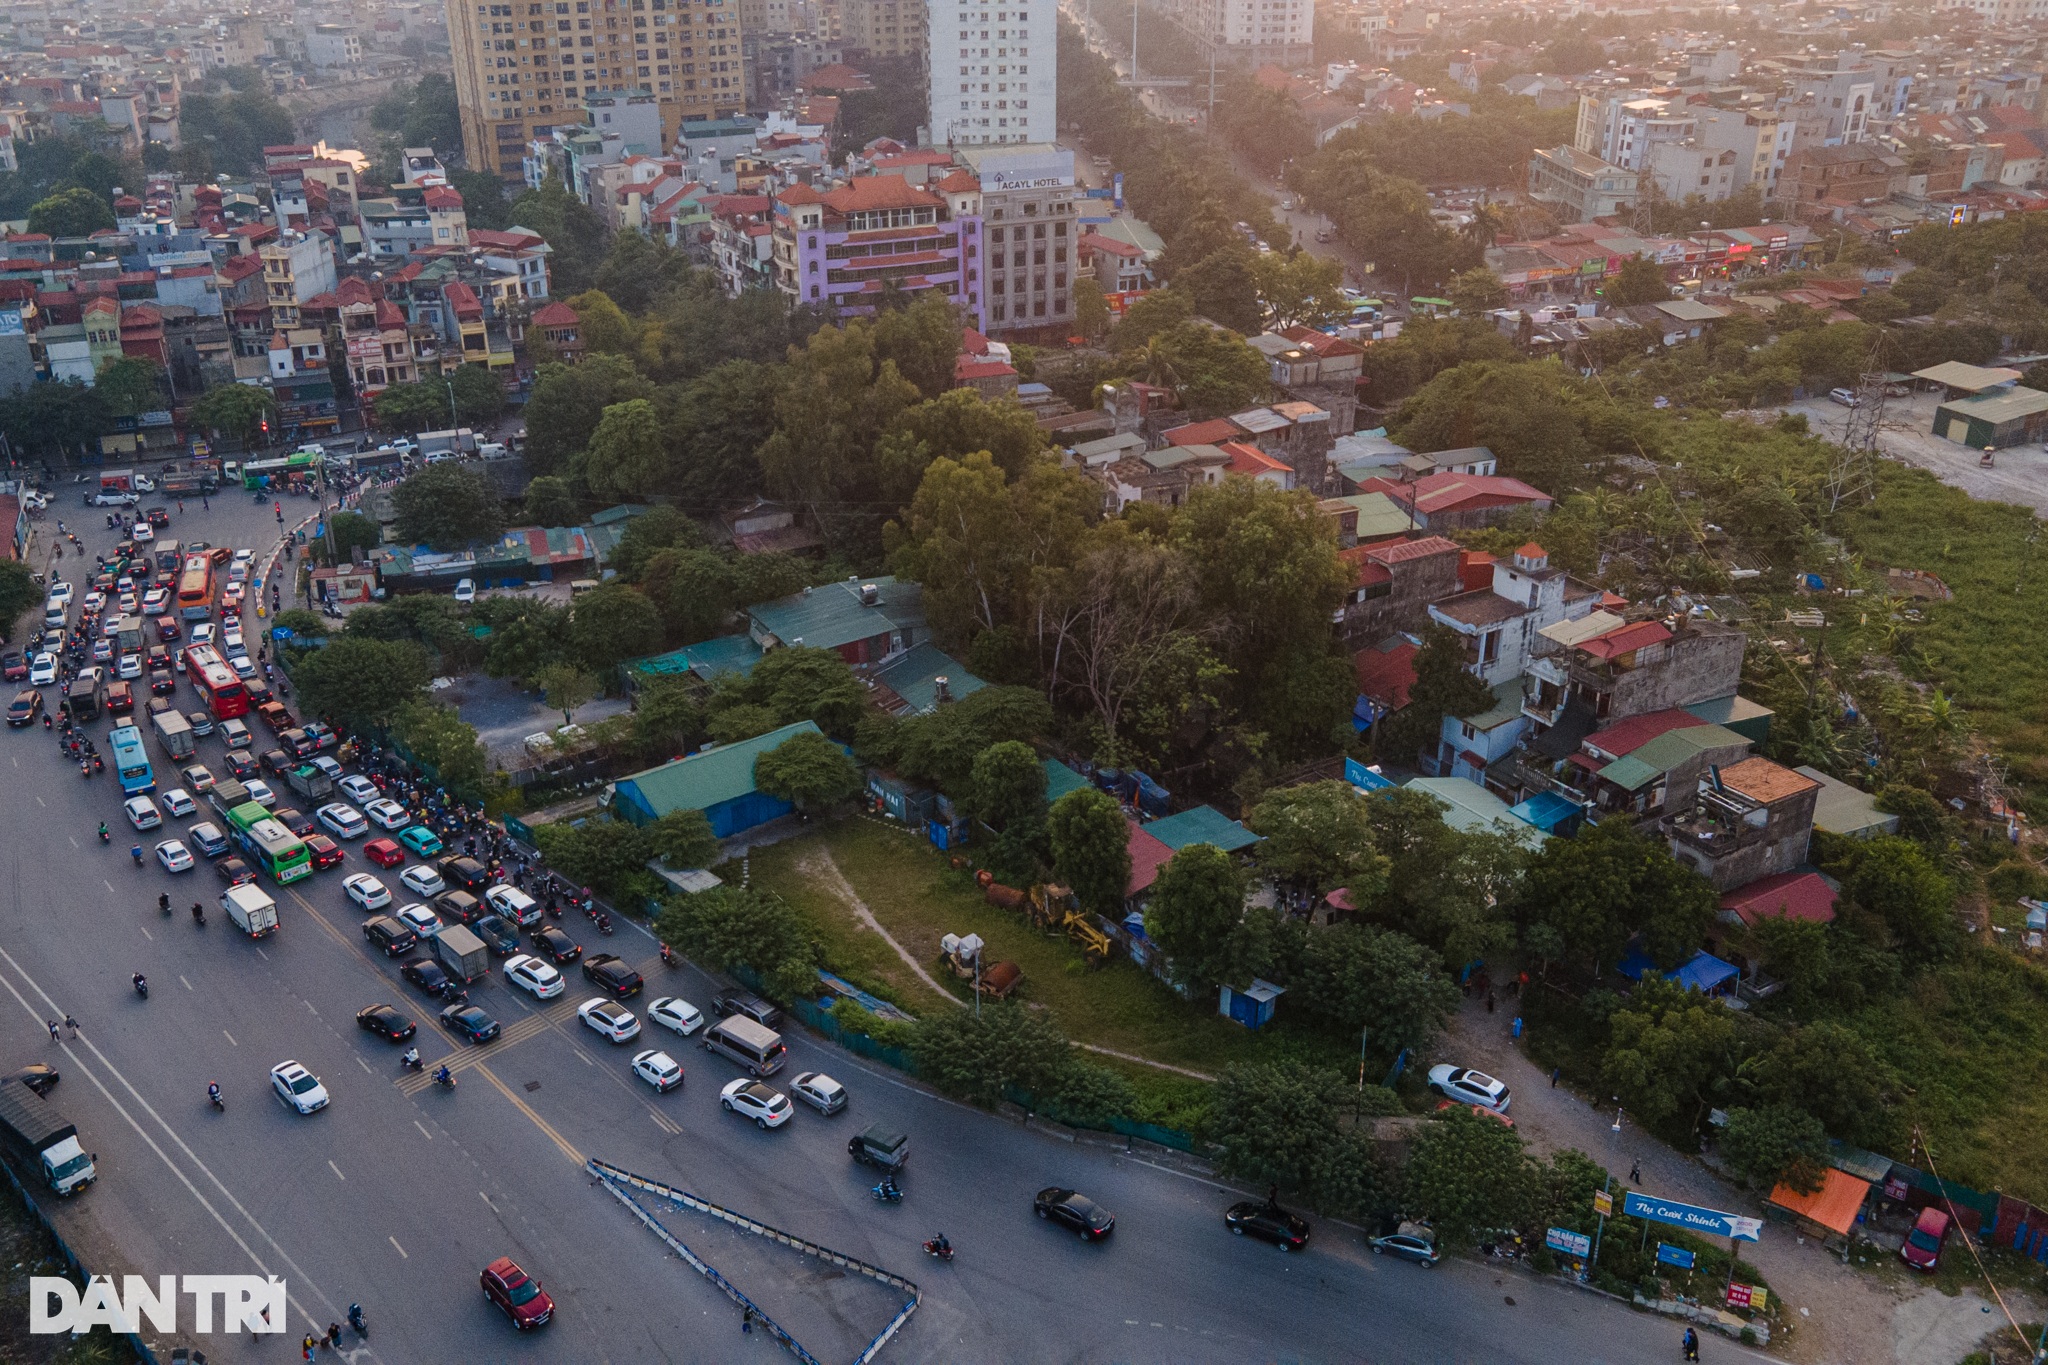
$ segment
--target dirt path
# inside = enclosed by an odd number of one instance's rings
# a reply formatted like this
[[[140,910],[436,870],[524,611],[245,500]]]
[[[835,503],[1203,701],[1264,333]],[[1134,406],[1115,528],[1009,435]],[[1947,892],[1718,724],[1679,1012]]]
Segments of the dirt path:
[[[1639,1164],[1641,1176],[1632,1186],[1684,1201],[1754,1215],[1764,1212],[1759,1201],[1642,1131],[1624,1114],[1617,1134],[1615,1105],[1595,1106],[1566,1087],[1551,1088],[1549,1077],[1508,1039],[1512,1009],[1489,1015],[1476,998],[1453,1020],[1440,1058],[1490,1071],[1513,1087],[1515,1124],[1537,1153],[1577,1147],[1626,1181],[1632,1165]],[[1743,1260],[1756,1265],[1790,1311],[1796,1329],[1772,1351],[1811,1365],[1950,1365],[1972,1349],[1973,1336],[1952,1351],[1928,1350],[1933,1343],[1921,1332],[1895,1330],[1894,1318],[1905,1303],[1916,1304],[1915,1321],[1947,1319],[1943,1309],[1956,1303],[1931,1288],[1901,1295],[1870,1274],[1853,1270],[1783,1224],[1766,1223],[1761,1242],[1744,1247]],[[1972,1307],[1962,1325],[1988,1331],[1990,1323]],[[1916,1302],[1931,1294],[1940,1305]]]
[[[939,983],[916,958],[882,926],[837,866],[828,849],[819,847],[803,855],[795,864],[797,872],[816,880],[853,911],[860,923],[881,937],[904,964],[930,989],[949,1004],[964,1008],[965,1003]],[[1090,1052],[1204,1081],[1215,1081],[1213,1075],[1156,1061],[1134,1054],[1086,1043],[1078,1043],[1078,1047]]]

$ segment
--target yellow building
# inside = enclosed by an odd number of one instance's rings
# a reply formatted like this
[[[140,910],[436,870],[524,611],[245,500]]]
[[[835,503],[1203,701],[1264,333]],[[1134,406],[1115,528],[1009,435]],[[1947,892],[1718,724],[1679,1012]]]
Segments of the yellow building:
[[[744,110],[745,90],[739,0],[529,0],[498,4],[448,0],[448,21],[465,153],[470,166],[511,180],[523,177],[527,144],[559,125],[582,124],[585,97],[609,90],[642,89],[654,92],[661,110],[663,145],[670,145],[685,120],[728,117]]]
[[[844,45],[849,53],[876,58],[916,57],[924,54],[926,39],[926,0],[842,0],[840,7]]]

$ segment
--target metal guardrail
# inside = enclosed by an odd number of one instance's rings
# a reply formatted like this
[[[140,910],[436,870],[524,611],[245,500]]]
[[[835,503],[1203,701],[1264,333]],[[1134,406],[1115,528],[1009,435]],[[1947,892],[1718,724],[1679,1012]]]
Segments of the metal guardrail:
[[[777,1341],[807,1365],[823,1365],[807,1349],[710,1264],[699,1257],[636,1200],[625,1187],[637,1188],[678,1206],[713,1216],[735,1227],[905,1293],[909,1297],[882,1330],[854,1359],[851,1365],[869,1365],[921,1303],[921,1290],[913,1281],[823,1245],[776,1228],[685,1191],[591,1158],[585,1167],[654,1234],[744,1310],[749,1311]]]

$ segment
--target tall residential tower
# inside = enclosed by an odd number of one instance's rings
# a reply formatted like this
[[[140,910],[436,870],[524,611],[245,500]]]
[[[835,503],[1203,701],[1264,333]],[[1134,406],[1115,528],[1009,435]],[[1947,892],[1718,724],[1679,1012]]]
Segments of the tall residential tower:
[[[928,12],[929,142],[936,147],[1054,142],[1056,135],[1056,0],[930,0]]]

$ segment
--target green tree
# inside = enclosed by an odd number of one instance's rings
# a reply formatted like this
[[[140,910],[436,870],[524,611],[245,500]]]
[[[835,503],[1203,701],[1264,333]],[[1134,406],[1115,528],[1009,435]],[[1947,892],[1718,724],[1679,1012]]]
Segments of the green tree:
[[[1212,845],[1199,843],[1182,847],[1160,870],[1145,910],[1146,931],[1164,953],[1176,980],[1187,988],[1198,1003],[1207,1000],[1220,984],[1245,984],[1244,876],[1230,856]]]
[[[1737,1106],[1728,1110],[1728,1120],[1718,1140],[1719,1153],[1732,1172],[1751,1188],[1767,1192],[1782,1182],[1803,1193],[1818,1190],[1824,1177],[1827,1152],[1826,1133],[1819,1121],[1797,1107],[1775,1105],[1759,1108]]]
[[[318,640],[328,635],[327,623],[317,612],[301,609],[291,609],[279,613],[273,617],[271,623],[273,627],[290,631],[295,640]]]
[[[1121,905],[1131,873],[1128,824],[1115,798],[1091,787],[1068,792],[1050,806],[1047,823],[1054,868],[1061,880],[1075,892],[1084,907],[1098,913],[1112,913]]]
[[[1290,983],[1304,1009],[1348,1034],[1363,1028],[1384,1053],[1422,1046],[1437,1034],[1460,1000],[1457,986],[1438,971],[1437,954],[1402,933],[1340,923],[1308,933]]]
[[[874,490],[874,451],[879,440],[903,411],[921,400],[918,387],[899,371],[894,360],[881,357],[871,327],[856,321],[843,328],[822,328],[792,357],[775,404],[775,429],[759,449],[758,459],[769,490],[779,495],[807,502],[832,504],[862,499]],[[870,520],[848,513],[829,519],[825,528],[836,544],[864,544],[880,527],[880,514]]]
[[[395,733],[439,783],[464,800],[480,801],[489,767],[487,754],[474,727],[460,719],[453,709],[417,699],[407,703],[399,713],[393,727]]]
[[[100,393],[114,416],[129,417],[165,406],[165,392],[162,381],[163,370],[153,359],[137,356],[124,356],[105,362],[98,371],[94,386]]]
[[[1075,324],[1078,334],[1091,340],[1098,340],[1106,334],[1111,324],[1110,312],[1101,287],[1092,279],[1078,279],[1074,286]]]
[[[579,321],[578,334],[589,352],[631,358],[638,352],[640,344],[640,326],[603,290],[591,289],[566,299],[565,303],[577,314]]]
[[[1014,1003],[985,1004],[979,1012],[959,1009],[935,1011],[918,1022],[911,1048],[919,1077],[944,1092],[985,1107],[993,1107],[1015,1089],[1040,1097],[1057,1088],[1065,1070],[1073,1065],[1072,1046],[1051,1021]]]
[[[655,852],[648,832],[624,820],[606,817],[587,820],[579,825],[552,822],[535,828],[537,845],[551,866],[576,885],[587,885],[610,897],[636,899],[650,892],[656,884],[644,867]]]
[[[380,391],[371,402],[378,427],[391,432],[413,432],[441,429],[453,421],[454,413],[450,405],[449,391],[441,382],[417,382],[392,385]]]
[[[264,147],[295,142],[296,127],[290,112],[270,94],[267,75],[255,67],[231,67],[214,71],[200,88],[185,90],[179,105],[180,141],[209,149],[212,165],[235,176],[262,166]]]
[[[359,551],[374,550],[381,542],[381,529],[373,519],[360,513],[351,511],[340,511],[331,514],[328,520],[328,529],[338,558],[345,562],[352,562]]]
[[[1239,333],[1257,333],[1263,317],[1257,255],[1242,241],[1213,253],[1174,275],[1174,289],[1185,291],[1193,301],[1196,314]]]
[[[381,729],[389,725],[406,704],[421,696],[430,675],[428,660],[419,646],[408,641],[385,641],[342,636],[300,661],[293,674],[305,712],[329,717],[354,729]]]
[[[658,609],[644,594],[627,585],[615,582],[604,584],[578,598],[572,606],[570,624],[571,643],[577,657],[601,675],[627,660],[656,653],[662,644],[662,623]]]
[[[1255,1185],[1266,1182],[1297,1190],[1310,1188],[1320,1172],[1338,1135],[1338,1112],[1332,1098],[1343,1083],[1335,1072],[1291,1062],[1234,1065],[1226,1069],[1216,1083],[1206,1135],[1222,1149],[1217,1170],[1228,1178]]]
[[[693,379],[681,394],[672,419],[676,424],[671,473],[676,494],[695,501],[719,501],[752,495],[761,489],[763,476],[756,454],[764,431],[771,429],[784,378],[781,366],[734,358]]]
[[[1737,1062],[1734,1021],[1725,1006],[1660,977],[1646,974],[1610,1021],[1611,1042],[1602,1062],[1602,1079],[1638,1119],[1653,1130],[1681,1139],[1689,1137],[1705,1117],[1715,1092],[1733,1074]]]
[[[903,310],[882,312],[873,325],[874,354],[879,363],[891,365],[928,399],[937,399],[954,387],[954,366],[962,345],[962,326],[952,303],[941,295],[931,291]]]
[[[605,250],[607,235],[604,223],[595,211],[565,187],[559,177],[551,173],[538,189],[529,189],[514,199],[507,213],[515,225],[526,227],[542,236],[551,249],[549,269],[553,291],[559,296],[572,296],[588,288]]]
[[[951,704],[904,722],[896,729],[896,742],[890,762],[908,779],[930,783],[945,791],[965,791],[969,785],[975,759],[990,746],[1008,740],[1028,741],[1051,732],[1054,712],[1039,690],[1021,687],[986,687]]]
[[[1880,917],[1904,951],[1921,960],[1938,959],[1954,952],[1955,924],[1950,912],[1955,894],[1947,879],[1938,871],[1919,846],[1903,838],[1888,836],[1868,841],[1857,849],[1852,869],[1843,882],[1843,892],[1852,901]]]
[[[1420,752],[1436,750],[1444,716],[1467,717],[1491,708],[1496,701],[1490,688],[1468,670],[1465,636],[1433,621],[1422,629],[1422,645],[1412,661],[1416,681],[1409,688],[1407,704],[1379,721],[1374,732],[1375,752],[1389,760],[1408,763]]]
[[[1013,740],[991,745],[975,758],[970,781],[968,807],[974,816],[993,829],[1002,830],[1014,823],[1043,824],[1047,811],[1047,774],[1035,751],[1027,744]]]
[[[634,717],[636,737],[651,756],[679,756],[681,750],[703,732],[703,711],[697,701],[693,681],[669,675],[653,676],[641,674],[639,680]]]
[[[729,706],[708,714],[705,723],[706,734],[715,743],[727,745],[754,738],[779,728],[781,724],[772,710],[764,705],[749,703]]]
[[[1460,273],[1445,286],[1445,296],[1451,300],[1461,315],[1470,318],[1479,317],[1491,310],[1505,307],[1508,301],[1508,293],[1501,279],[1491,270],[1481,266]]]
[[[1194,319],[1195,309],[1192,297],[1183,291],[1170,289],[1147,292],[1131,302],[1111,333],[1110,349],[1120,353],[1136,350],[1179,324]]]
[[[12,642],[14,628],[24,614],[41,599],[41,592],[27,564],[17,559],[0,558],[0,638]]]
[[[702,544],[702,532],[686,514],[672,506],[656,505],[627,521],[614,550],[612,565],[621,577],[633,581],[641,581],[655,556],[664,549],[696,546]]]
[[[191,419],[197,425],[246,446],[253,442],[265,419],[276,419],[276,403],[270,392],[260,387],[238,383],[227,383],[209,388],[196,399],[191,410]]]
[[[512,227],[509,202],[504,197],[504,184],[496,175],[480,171],[454,170],[449,173],[449,183],[462,197],[467,225],[472,229],[503,231]]]
[[[675,810],[663,814],[645,828],[653,854],[673,868],[687,870],[707,867],[720,858],[720,844],[703,812],[699,810]]]
[[[452,390],[458,424],[487,423],[501,414],[506,406],[504,385],[494,372],[484,364],[469,363],[461,366],[446,381]]]
[[[1256,257],[1255,270],[1266,323],[1274,328],[1295,324],[1318,327],[1341,320],[1352,311],[1351,302],[1342,294],[1343,272],[1342,262],[1297,250],[1291,254],[1267,253]]]
[[[1706,880],[1674,859],[1661,841],[1639,832],[1626,818],[1603,821],[1570,840],[1548,840],[1531,861],[1517,905],[1517,915],[1533,935],[1528,946],[1576,957],[1597,971],[1618,962],[1632,934],[1642,933],[1644,949],[1661,969],[1675,969],[1693,954],[1718,911],[1718,900]]]
[[[115,227],[115,219],[108,201],[90,189],[72,187],[58,190],[35,203],[27,213],[27,231],[57,238],[85,237],[98,230]]]
[[[1667,301],[1672,295],[1661,266],[1637,253],[1623,262],[1620,271],[1613,279],[1604,283],[1599,292],[1604,302],[1616,307],[1622,307]]]
[[[653,397],[654,389],[627,358],[594,353],[575,366],[547,362],[538,367],[524,416],[528,435],[525,457],[529,470],[538,476],[562,474],[589,439],[607,407],[633,399]]]
[[[819,988],[817,969],[823,963],[823,952],[800,915],[781,900],[752,890],[726,886],[667,902],[655,918],[655,931],[660,940],[677,946],[701,966],[721,972],[744,967],[759,976],[768,995],[786,1001],[814,996]]]
[[[1402,405],[1389,425],[1389,435],[1412,450],[1440,450],[1483,444],[1499,456],[1501,473],[1527,482],[1556,498],[1588,484],[1608,448],[1634,449],[1637,435],[1628,418],[1602,396],[1585,394],[1578,378],[1553,360],[1534,363],[1482,360],[1461,364],[1436,375]]]
[[[1375,850],[1367,800],[1345,781],[1330,780],[1300,786],[1279,788],[1265,794],[1248,814],[1247,825],[1263,837],[1258,856],[1262,868],[1272,875],[1322,893],[1348,886],[1355,904],[1370,904],[1386,885],[1388,861]]]
[[[841,747],[822,735],[806,731],[797,733],[756,758],[753,771],[756,785],[765,794],[788,801],[804,814],[822,810],[852,799],[861,789],[860,769]]]
[[[1531,1227],[1542,1198],[1539,1172],[1527,1154],[1522,1137],[1515,1129],[1461,1107],[1448,1110],[1440,1121],[1429,1124],[1416,1139],[1402,1177],[1406,1206],[1430,1222],[1441,1242],[1452,1247],[1469,1246],[1491,1229]]]
[[[831,734],[850,737],[867,709],[867,689],[835,651],[803,646],[788,646],[771,651],[761,659],[744,679],[732,674],[721,679],[709,708],[714,714],[738,704],[765,706],[778,727],[809,719]]]
[[[406,478],[393,490],[392,499],[396,514],[395,535],[401,544],[426,544],[439,551],[451,551],[493,540],[504,530],[503,506],[496,489],[484,474],[465,464],[453,460],[429,465]]]
[[[1195,322],[1177,324],[1154,340],[1178,375],[1177,389],[1193,415],[1201,416],[1240,410],[1262,400],[1270,390],[1270,370],[1265,357],[1236,335],[1218,331]]]
[[[599,682],[593,675],[569,663],[554,663],[542,670],[532,681],[543,694],[548,705],[562,712],[564,727],[572,724],[572,712],[599,695]]]
[[[1413,787],[1382,792],[1366,804],[1373,846],[1389,861],[1384,893],[1377,902],[1361,903],[1374,917],[1440,950],[1444,965],[1455,970],[1475,960],[1495,956],[1514,940],[1507,908],[1518,893],[1530,854],[1508,831],[1459,831],[1444,821],[1447,805]]]
[[[651,402],[636,399],[605,408],[595,431],[591,434],[581,467],[594,495],[603,501],[622,500],[642,496],[658,487],[666,476],[665,444],[655,407]]]
[[[521,512],[522,519],[529,524],[545,527],[575,526],[580,518],[580,508],[567,479],[544,475],[531,480],[528,484]]]

